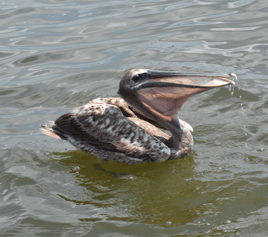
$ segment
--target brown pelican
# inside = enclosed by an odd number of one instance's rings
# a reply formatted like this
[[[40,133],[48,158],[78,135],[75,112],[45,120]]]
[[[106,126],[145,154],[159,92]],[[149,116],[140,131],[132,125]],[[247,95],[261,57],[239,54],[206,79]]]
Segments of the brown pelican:
[[[124,75],[120,82],[118,94],[123,98],[97,98],[84,105],[79,106],[72,111],[59,117],[55,122],[51,122],[43,125],[41,129],[44,134],[59,139],[66,140],[76,147],[82,150],[90,153],[104,160],[112,160],[131,164],[147,162],[161,162],[185,156],[193,149],[193,130],[191,126],[184,121],[179,119],[177,114],[183,104],[189,96],[218,87],[235,84],[230,78],[234,77],[236,80],[236,75],[232,73],[228,75],[207,75],[172,72],[163,72],[144,69],[132,69]],[[172,137],[159,129],[159,125],[170,131]]]

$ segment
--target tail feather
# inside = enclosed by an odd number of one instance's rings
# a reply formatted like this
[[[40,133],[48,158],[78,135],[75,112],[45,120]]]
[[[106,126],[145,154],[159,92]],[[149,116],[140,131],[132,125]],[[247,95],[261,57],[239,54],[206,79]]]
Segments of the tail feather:
[[[66,138],[62,132],[58,129],[54,122],[55,121],[51,121],[51,122],[44,124],[46,125],[41,125],[40,131],[45,135],[58,139],[61,139],[66,140]]]

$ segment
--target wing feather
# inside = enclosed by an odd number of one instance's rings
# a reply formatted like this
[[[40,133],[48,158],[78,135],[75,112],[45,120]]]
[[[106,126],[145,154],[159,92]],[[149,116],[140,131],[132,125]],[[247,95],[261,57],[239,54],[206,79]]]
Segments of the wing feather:
[[[57,128],[64,132],[67,139],[74,145],[83,150],[88,150],[87,146],[92,146],[105,151],[112,151],[126,154],[128,156],[139,159],[143,162],[153,161],[154,162],[167,160],[170,155],[170,150],[163,142],[151,135],[132,121],[123,115],[119,107],[108,103],[103,99],[98,99],[78,107],[68,114],[62,116],[54,122]]]

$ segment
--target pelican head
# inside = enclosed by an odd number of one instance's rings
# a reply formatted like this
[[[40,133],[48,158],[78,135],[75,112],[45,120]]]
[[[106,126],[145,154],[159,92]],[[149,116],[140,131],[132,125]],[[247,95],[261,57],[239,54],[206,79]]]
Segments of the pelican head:
[[[163,125],[166,129],[170,130],[173,136],[180,138],[182,134],[181,126],[177,114],[184,102],[192,95],[206,91],[211,89],[228,85],[235,85],[234,81],[230,80],[232,77],[236,79],[236,75],[232,73],[230,74],[218,75],[208,74],[204,75],[200,74],[185,73],[173,72],[155,71],[144,69],[132,69],[124,75],[120,82],[118,94],[129,104],[151,119],[158,122]]]

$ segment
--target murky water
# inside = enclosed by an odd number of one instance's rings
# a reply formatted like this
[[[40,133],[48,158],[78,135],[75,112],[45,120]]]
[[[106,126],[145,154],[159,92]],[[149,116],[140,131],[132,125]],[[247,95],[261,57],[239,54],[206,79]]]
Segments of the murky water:
[[[235,0],[134,1],[107,1],[13,0],[0,2],[0,76],[0,228],[1,236],[235,236],[268,236],[268,117],[268,68],[268,0]],[[62,114],[97,97],[115,96],[119,80],[130,68],[144,68],[190,72],[237,73],[239,80],[235,87],[216,89],[195,96],[186,101],[179,115],[194,127],[195,151],[188,157],[159,164],[126,165],[114,162],[101,163],[96,157],[77,150],[69,144],[42,135],[39,131],[39,126],[48,120],[54,120]]]

